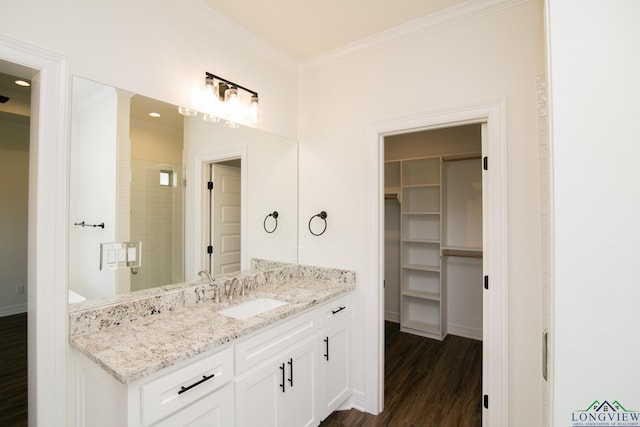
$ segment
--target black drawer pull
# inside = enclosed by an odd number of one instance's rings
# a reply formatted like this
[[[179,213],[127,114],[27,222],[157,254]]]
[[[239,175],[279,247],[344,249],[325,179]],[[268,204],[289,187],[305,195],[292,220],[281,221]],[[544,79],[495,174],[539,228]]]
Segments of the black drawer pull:
[[[202,379],[191,385],[186,387],[182,386],[180,390],[179,389],[178,394],[181,394],[211,379],[216,375],[214,374],[209,375],[211,376],[205,376],[203,375]]]
[[[332,314],[334,315],[343,310],[346,309],[346,306],[342,306],[335,310],[332,310]]]
[[[326,359],[326,361],[329,361],[329,337],[326,337],[323,341],[325,342],[326,346],[326,354],[325,352],[324,356]]]
[[[282,363],[279,368],[281,370],[282,376],[282,382],[280,385],[282,392],[285,392],[285,365],[286,364]]]
[[[290,371],[290,376],[288,380],[288,383],[289,381],[291,387],[293,387],[293,360],[291,357],[290,360],[286,363],[289,365]]]

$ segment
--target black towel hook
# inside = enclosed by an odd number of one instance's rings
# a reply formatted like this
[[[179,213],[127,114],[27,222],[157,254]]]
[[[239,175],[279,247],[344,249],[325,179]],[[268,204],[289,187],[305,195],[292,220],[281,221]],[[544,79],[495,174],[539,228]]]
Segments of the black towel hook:
[[[277,219],[279,215],[277,211],[273,211],[273,212],[268,214],[265,218],[263,222],[263,226],[264,230],[268,233],[272,233],[276,230],[278,225],[278,221]],[[266,223],[269,217],[273,217],[275,221],[275,224],[272,230],[268,231]]]
[[[328,216],[326,211],[321,211],[321,212],[311,217],[309,221],[308,226],[310,233],[315,236],[318,236],[323,235],[327,228],[327,219],[326,221],[327,216]],[[324,221],[324,226],[323,230],[319,233],[314,233],[314,232],[311,228],[311,223],[315,217],[318,217]]]

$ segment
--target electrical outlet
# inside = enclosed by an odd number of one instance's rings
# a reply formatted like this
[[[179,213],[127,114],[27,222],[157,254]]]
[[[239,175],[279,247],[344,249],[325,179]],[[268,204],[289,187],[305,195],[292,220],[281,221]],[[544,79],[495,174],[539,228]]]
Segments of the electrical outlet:
[[[24,285],[22,284],[17,284],[15,288],[15,294],[18,295],[24,294],[25,290],[24,289]]]

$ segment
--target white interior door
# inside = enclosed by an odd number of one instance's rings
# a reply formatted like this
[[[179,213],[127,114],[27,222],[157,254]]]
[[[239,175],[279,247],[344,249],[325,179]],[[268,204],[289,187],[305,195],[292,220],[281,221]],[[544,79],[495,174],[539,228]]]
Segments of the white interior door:
[[[211,213],[210,224],[212,253],[211,251],[210,270],[213,275],[219,275],[239,271],[241,267],[241,176],[241,168],[237,166],[226,165],[218,163],[211,164],[213,188],[211,195]]]

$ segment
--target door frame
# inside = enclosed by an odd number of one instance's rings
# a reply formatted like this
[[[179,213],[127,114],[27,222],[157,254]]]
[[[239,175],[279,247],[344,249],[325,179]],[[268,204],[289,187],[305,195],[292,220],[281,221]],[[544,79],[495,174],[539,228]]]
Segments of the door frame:
[[[204,234],[205,228],[206,208],[205,204],[204,169],[206,165],[233,159],[241,159],[241,211],[240,215],[241,227],[241,270],[248,269],[247,248],[248,250],[247,217],[248,183],[247,162],[247,146],[237,148],[216,150],[199,153],[195,156],[195,160],[191,166],[193,171],[193,179],[189,179],[195,184],[188,190],[187,209],[184,217],[189,218],[190,212],[197,213],[196,217],[201,219],[193,222],[193,229],[185,232],[185,239],[188,238],[189,233],[193,233],[193,244],[185,244],[185,280],[196,280],[198,270],[203,269],[204,256],[199,255],[205,244]]]
[[[209,271],[212,275],[220,275],[229,274],[222,272],[220,259],[216,260],[216,256],[221,257],[222,239],[216,226],[220,225],[220,218],[215,217],[220,213],[220,199],[222,199],[221,191],[223,186],[216,179],[220,173],[220,167],[235,169],[238,177],[242,180],[241,176],[242,170],[242,163],[240,168],[224,165],[224,161],[220,162],[216,161],[205,164],[210,173],[209,179],[214,183],[213,189],[206,192],[205,199],[207,200],[204,212],[206,220],[204,223],[205,236],[210,236],[210,243],[213,247],[213,251],[210,257],[205,256],[205,262],[211,260],[210,265],[216,268],[210,268]],[[239,211],[237,217],[233,216],[240,226],[240,231],[242,230],[241,217],[241,212]],[[242,188],[240,188],[240,209],[242,209]],[[241,264],[242,253],[238,257],[238,263]],[[242,252],[242,241],[240,241],[240,252]],[[233,160],[242,160],[239,158]]]
[[[509,374],[508,351],[508,278],[507,159],[506,99],[502,98],[471,104],[380,120],[370,123],[367,136],[368,148],[368,167],[373,183],[368,198],[374,217],[370,233],[374,241],[367,255],[371,265],[378,266],[374,274],[377,286],[368,297],[378,310],[365,311],[365,324],[378,326],[376,332],[367,335],[365,341],[365,372],[376,372],[374,379],[365,385],[366,405],[373,413],[380,413],[384,407],[384,199],[384,138],[393,135],[483,122],[483,155],[488,157],[488,171],[483,171],[483,274],[489,278],[489,288],[484,290],[483,301],[483,395],[487,395],[491,403],[483,412],[483,426],[507,425],[509,420],[508,403]]]
[[[0,60],[4,61],[33,72],[32,81],[29,166],[28,249],[27,311],[28,321],[28,385],[29,425],[34,426],[46,422],[52,425],[66,425],[67,404],[67,368],[68,338],[67,318],[68,296],[68,169],[70,85],[70,75],[67,57],[26,43],[0,36]]]

